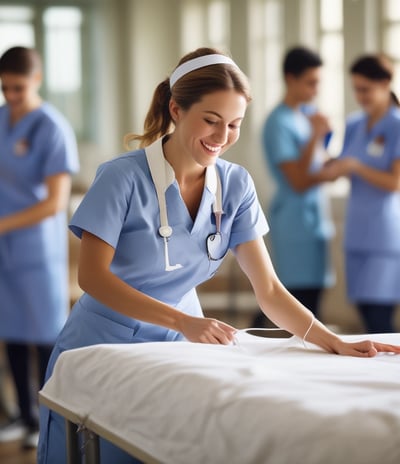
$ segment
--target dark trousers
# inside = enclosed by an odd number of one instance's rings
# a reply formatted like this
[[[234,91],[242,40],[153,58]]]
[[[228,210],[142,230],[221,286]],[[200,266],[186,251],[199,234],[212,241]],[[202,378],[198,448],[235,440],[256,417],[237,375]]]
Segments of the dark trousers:
[[[42,345],[31,346],[31,345],[16,343],[6,343],[6,350],[9,366],[16,390],[17,400],[20,411],[21,418],[26,425],[31,428],[36,428],[38,424],[37,413],[37,392],[43,386],[47,364],[52,350],[52,346]],[[37,372],[34,371],[34,360],[37,360]]]
[[[294,289],[289,287],[288,290],[294,297],[314,314],[317,319],[320,311],[320,304],[323,291],[323,288],[319,287],[314,288],[298,288]],[[261,328],[267,326],[268,320],[264,314],[260,310],[256,315],[253,320],[252,326]]]
[[[387,333],[396,332],[393,323],[394,314],[396,306],[395,304],[384,304],[363,302],[356,304],[368,333]]]

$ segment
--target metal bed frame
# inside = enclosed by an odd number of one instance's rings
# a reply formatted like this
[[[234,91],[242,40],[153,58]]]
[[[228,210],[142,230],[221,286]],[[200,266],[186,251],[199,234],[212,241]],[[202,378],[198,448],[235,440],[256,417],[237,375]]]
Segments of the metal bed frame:
[[[39,392],[39,403],[60,415],[65,419],[67,464],[102,464],[99,441],[100,437],[104,438],[125,451],[133,457],[140,460],[146,464],[160,464],[162,463],[144,451],[132,444],[122,440],[111,431],[101,427],[91,421],[89,417],[81,417],[55,402],[50,400]]]

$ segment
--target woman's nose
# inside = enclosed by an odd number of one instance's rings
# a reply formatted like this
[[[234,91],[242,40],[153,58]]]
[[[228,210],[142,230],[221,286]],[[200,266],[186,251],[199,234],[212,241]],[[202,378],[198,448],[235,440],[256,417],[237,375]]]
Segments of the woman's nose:
[[[214,138],[215,142],[216,142],[222,145],[226,144],[228,137],[228,127],[225,125],[220,125],[215,132]]]

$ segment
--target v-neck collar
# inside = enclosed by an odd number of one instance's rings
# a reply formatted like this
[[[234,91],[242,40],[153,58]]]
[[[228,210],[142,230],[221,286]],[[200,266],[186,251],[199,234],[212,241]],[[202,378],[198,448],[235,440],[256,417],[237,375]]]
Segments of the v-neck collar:
[[[386,124],[388,119],[392,116],[393,112],[393,111],[397,108],[392,105],[388,109],[382,116],[371,128],[368,128],[368,116],[369,115],[365,114],[365,128],[366,132],[370,138],[373,138],[379,135],[381,135],[382,129]]]
[[[11,134],[19,131],[22,126],[22,128],[38,115],[42,110],[45,104],[42,102],[40,106],[30,111],[20,118],[16,123],[12,124],[11,121],[11,114],[10,110],[9,105],[5,105],[5,120],[8,133]]]

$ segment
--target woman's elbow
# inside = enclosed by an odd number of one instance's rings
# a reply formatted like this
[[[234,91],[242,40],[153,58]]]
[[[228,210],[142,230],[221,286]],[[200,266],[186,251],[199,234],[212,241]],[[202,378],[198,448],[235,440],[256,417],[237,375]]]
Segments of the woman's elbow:
[[[91,294],[93,290],[96,280],[95,274],[91,268],[91,270],[86,266],[82,266],[82,264],[80,264],[78,268],[77,278],[79,287],[85,292]]]

